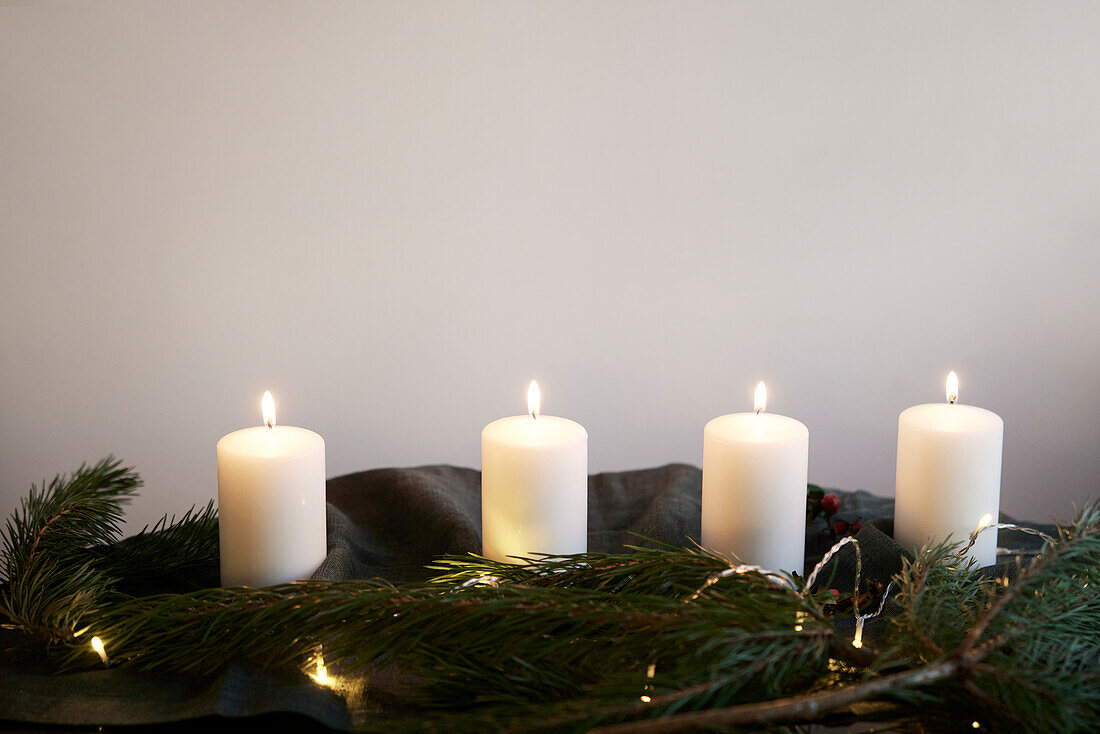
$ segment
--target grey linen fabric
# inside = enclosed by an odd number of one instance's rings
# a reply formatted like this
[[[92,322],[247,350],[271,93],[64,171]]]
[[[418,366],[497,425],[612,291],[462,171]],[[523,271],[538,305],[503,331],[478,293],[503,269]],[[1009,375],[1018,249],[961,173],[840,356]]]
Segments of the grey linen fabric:
[[[424,566],[443,554],[481,553],[480,471],[449,466],[429,466],[410,469],[384,469],[367,471],[336,478],[328,482],[329,556],[313,577],[327,579],[382,577],[394,583],[424,581],[432,575]],[[701,470],[687,465],[669,465],[661,468],[593,475],[589,478],[588,543],[589,552],[620,552],[626,544],[639,544],[639,535],[676,545],[689,545],[700,533]]]
[[[392,683],[383,676],[371,677],[368,695],[345,698],[313,683],[295,670],[262,670],[242,661],[213,676],[198,676],[136,673],[123,667],[53,676],[33,652],[22,646],[22,633],[4,630],[0,636],[0,720],[61,724],[104,725],[156,724],[215,715],[237,717],[276,712],[296,712],[338,730],[385,720],[391,716]],[[446,465],[416,468],[372,470],[331,479],[328,483],[328,556],[313,577],[327,579],[382,577],[394,583],[424,581],[432,575],[424,566],[440,555],[480,552],[480,472]],[[637,536],[688,548],[700,533],[701,470],[692,466],[676,464],[652,469],[594,475],[589,478],[589,551],[618,552],[626,545],[643,543]],[[842,499],[841,518],[865,520],[859,535],[865,575],[885,582],[900,568],[905,551],[890,538],[892,501],[861,491],[838,493]],[[807,529],[807,570],[836,542],[821,518]],[[854,555],[847,547],[821,576],[825,583],[842,590],[854,577]],[[1023,554],[1039,546],[1035,537],[1001,530],[1000,542]],[[878,626],[869,623],[864,638],[871,642]],[[838,622],[838,627],[851,630],[851,618]]]

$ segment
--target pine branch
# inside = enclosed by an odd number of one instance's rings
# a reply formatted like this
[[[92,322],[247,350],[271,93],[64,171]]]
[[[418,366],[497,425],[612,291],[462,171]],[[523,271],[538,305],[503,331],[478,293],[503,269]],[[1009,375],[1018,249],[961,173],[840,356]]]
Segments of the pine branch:
[[[783,581],[779,583],[756,572],[740,573],[716,578],[718,574],[730,571],[732,565],[729,559],[703,551],[662,546],[657,548],[625,546],[631,552],[617,554],[595,553],[537,557],[519,565],[491,560],[475,554],[442,557],[427,568],[445,572],[432,579],[431,583],[453,587],[476,583],[491,583],[550,589],[586,589],[610,594],[627,593],[648,594],[688,601],[696,594],[703,593],[712,598],[739,592],[739,581],[750,580],[754,587],[766,589],[769,595],[785,596],[798,603],[832,600],[825,591],[814,596],[805,593],[801,580],[786,574],[778,575]]]
[[[114,544],[101,546],[96,549],[97,566],[111,576],[121,580],[116,590],[124,593],[137,594],[190,590],[218,585],[219,567],[219,542],[217,512],[212,499],[202,510],[192,507],[179,518],[164,516],[151,528],[147,526],[139,533]]]
[[[861,683],[831,690],[741,706],[697,712],[647,721],[637,721],[592,729],[590,734],[667,734],[673,732],[695,731],[734,726],[756,726],[775,723],[795,723],[813,721],[828,711],[905,688],[915,688],[939,682],[954,676],[959,668],[955,662],[942,661],[935,664],[878,678]]]
[[[653,662],[663,676],[654,683],[698,683],[720,675],[739,677],[746,696],[766,696],[782,691],[789,677],[821,673],[828,656],[830,628],[808,624],[802,632],[794,629],[796,605],[789,597],[772,594],[744,579],[735,603],[704,600],[688,605],[679,600],[652,596],[524,587],[472,587],[455,594],[435,588],[396,588],[374,582],[304,582],[261,590],[225,589],[134,599],[110,606],[89,619],[90,631],[104,641],[112,658],[140,668],[209,671],[244,657],[267,665],[304,664],[322,644],[326,662],[349,672],[372,669],[399,661],[401,672],[426,681],[416,695],[418,704],[434,706],[548,701],[578,696],[590,686],[639,685],[643,671]],[[83,644],[70,653],[68,665],[87,664],[95,660]],[[774,661],[764,675],[753,675],[751,665],[762,660]]]
[[[624,716],[622,700],[637,700],[644,684],[652,685],[653,702],[638,713],[651,716],[769,698],[808,686],[824,674],[829,652],[845,646],[865,662],[869,654],[839,640],[829,624],[798,593],[755,574],[733,574],[695,594],[707,579],[728,568],[727,561],[689,551],[642,551],[638,554],[592,554],[524,569],[469,558],[451,559],[461,575],[424,588],[396,588],[376,582],[308,582],[263,590],[223,589],[133,600],[113,606],[90,621],[91,630],[105,641],[114,660],[139,667],[206,671],[244,657],[269,665],[305,664],[322,644],[326,665],[349,672],[377,668],[398,660],[402,673],[417,677],[423,685],[408,692],[409,701],[421,706],[457,708],[461,722],[545,721],[591,724]],[[488,570],[536,584],[454,586],[453,581],[478,579]],[[69,665],[93,663],[86,645],[70,654]],[[652,662],[659,673],[648,682],[642,674]],[[638,589],[663,592],[665,596],[639,593]],[[794,629],[800,611],[803,629]]]
[[[0,549],[0,571],[5,581],[0,589],[0,610],[13,625],[50,642],[72,640],[79,632],[81,617],[125,592],[148,591],[155,586],[193,588],[216,582],[218,551],[216,511],[212,502],[200,511],[193,508],[178,519],[166,517],[135,536],[119,542],[124,506],[143,484],[135,471],[111,456],[91,466],[83,465],[70,476],[60,475],[48,484],[35,486],[7,522]]]
[[[1100,535],[1100,505],[1093,505],[1086,508],[1075,523],[1072,531],[1062,534],[1063,542],[1040,555],[1017,577],[1015,581],[990,607],[988,611],[971,626],[962,647],[969,649],[973,648],[986,630],[1010,604],[1020,599],[1025,592],[1030,590],[1036,581],[1045,581],[1059,565],[1068,565],[1073,576],[1095,576],[1099,544],[1088,542]],[[1090,598],[1096,595],[1089,594]]]
[[[1100,581],[1100,507],[1090,504],[1081,513],[1071,529],[1061,531],[1058,543],[1049,546],[1009,583],[986,578],[957,557],[954,544],[927,548],[902,572],[899,599],[903,611],[894,621],[891,655],[909,656],[916,664],[927,660],[929,651],[938,648],[940,659],[958,663],[963,688],[971,695],[968,704],[988,721],[1015,728],[1040,720],[1055,730],[1074,731],[1100,714],[1100,597],[1093,590]],[[957,701],[959,689],[942,688],[914,694],[940,707]],[[918,700],[905,692],[897,692],[902,699]]]
[[[1003,594],[995,596],[999,583],[981,578],[971,564],[961,563],[954,543],[924,549],[901,575],[903,613],[898,622],[915,640],[917,657],[940,646],[930,635],[951,638],[965,630],[954,653],[926,664],[845,687],[756,704],[749,704],[596,728],[600,732],[673,732],[724,727],[812,721],[828,710],[883,696],[947,706],[959,698],[958,689],[946,685],[960,682],[986,721],[1017,727],[1038,721],[1062,731],[1076,731],[1100,715],[1100,597],[1088,588],[1100,579],[1100,508],[1091,505],[1082,512],[1072,530],[1061,533],[1062,542],[1035,560]],[[1038,655],[1024,641],[1028,631],[1046,640]],[[1002,631],[983,640],[982,633],[991,627]],[[1023,620],[1013,608],[1024,606]],[[897,649],[884,657],[897,656]]]
[[[71,639],[81,615],[95,607],[98,599],[112,583],[111,577],[95,567],[87,552],[116,540],[119,536],[123,505],[141,485],[140,477],[130,468],[123,468],[119,460],[108,457],[92,466],[83,465],[70,476],[60,475],[47,485],[35,486],[7,522],[0,550],[0,565],[5,583],[0,593],[0,611],[13,623],[36,635],[52,641]]]
[[[1100,505],[1089,505],[1082,512],[1071,529],[1062,531],[1058,542],[1048,546],[1017,576],[1016,580],[988,603],[986,610],[970,628],[958,654],[970,663],[974,687],[980,691],[987,717],[1013,722],[1042,721],[1057,730],[1072,730],[1083,722],[1100,717],[1100,596],[1094,591],[1100,582]]]
[[[217,520],[212,504],[118,542],[121,505],[140,483],[135,474],[109,459],[33,490],[7,525],[2,544],[0,610],[21,627],[48,640],[65,642],[64,669],[100,664],[84,640],[98,635],[115,663],[140,669],[209,672],[244,658],[269,666],[305,666],[321,652],[333,674],[354,677],[393,667],[403,676],[398,705],[434,712],[436,726],[450,731],[510,728],[659,732],[813,722],[829,711],[855,703],[886,700],[919,705],[926,711],[965,707],[996,727],[1017,728],[1035,722],[1072,732],[1100,716],[1100,506],[1091,505],[1010,583],[987,578],[957,555],[957,543],[926,547],[895,579],[899,611],[878,650],[857,649],[836,633],[824,611],[825,594],[811,595],[797,577],[783,583],[704,552],[667,548],[633,548],[629,554],[585,554],[512,565],[473,556],[444,558],[432,567],[443,573],[428,585],[395,587],[383,581],[304,582],[262,589],[205,588],[181,594],[126,597],[125,593],[197,583],[217,567]]]

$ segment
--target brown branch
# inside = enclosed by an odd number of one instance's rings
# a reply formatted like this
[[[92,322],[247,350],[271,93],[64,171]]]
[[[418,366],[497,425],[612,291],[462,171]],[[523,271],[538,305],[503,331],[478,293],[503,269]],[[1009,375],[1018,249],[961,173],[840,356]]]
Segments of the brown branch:
[[[664,734],[722,727],[798,722],[813,719],[830,710],[875,697],[888,692],[935,683],[955,675],[960,669],[959,663],[950,658],[920,668],[893,674],[849,686],[811,694],[718,709],[700,711],[654,719],[621,723],[592,729],[590,734]]]
[[[75,506],[70,506],[59,512],[47,521],[36,535],[26,559],[24,570],[29,569],[36,553],[39,543],[46,532],[53,523],[76,509]]]
[[[573,722],[591,717],[594,713],[602,717],[629,716],[639,710],[638,702],[617,705],[595,711],[588,707],[542,719],[539,724],[554,726]],[[647,707],[667,705],[696,694],[703,693],[723,685],[727,682],[741,676],[740,671],[738,674],[725,676],[721,679],[713,680],[680,689],[670,693],[654,696],[650,702],[646,703]],[[749,674],[760,671],[771,663],[766,660],[759,660],[747,669]],[[510,732],[526,731],[526,722],[511,725],[506,731]]]
[[[773,661],[766,659],[756,661],[745,670],[713,680],[678,689],[667,693],[653,696],[646,706],[653,707],[671,704],[693,695],[713,690],[729,682],[760,671],[770,666]],[[639,707],[636,703],[616,705],[594,711],[588,708],[543,719],[540,723],[544,725],[563,724],[590,717],[595,713],[601,717],[620,716],[628,716],[638,711]],[[809,631],[797,634],[808,638],[834,635],[831,629]],[[754,640],[764,637],[776,637],[790,634],[789,633],[764,633],[752,636]],[[517,724],[509,728],[509,731],[524,731],[524,726]]]

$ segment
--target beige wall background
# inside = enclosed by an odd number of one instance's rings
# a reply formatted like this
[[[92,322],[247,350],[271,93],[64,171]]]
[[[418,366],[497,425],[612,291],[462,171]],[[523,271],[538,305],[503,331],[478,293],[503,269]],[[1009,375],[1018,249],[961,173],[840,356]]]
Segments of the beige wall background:
[[[8,513],[32,483],[111,452],[138,466],[149,485],[130,513],[137,524],[215,496],[215,441],[230,430],[259,423],[262,390],[276,395],[280,422],[314,428],[327,440],[329,473],[440,462],[478,466],[480,428],[493,418],[524,411],[527,380],[541,380],[546,410],[586,424],[593,472],[701,461],[702,427],[714,415],[750,408],[755,381],[768,380],[771,410],[803,419],[811,431],[810,480],[836,487],[893,493],[897,413],[911,404],[942,400],[946,371],[959,371],[962,401],[993,409],[1005,419],[1003,508],[1031,518],[1062,515],[1099,488],[1100,6],[1090,2],[830,3],[744,2],[106,2],[0,4],[0,509]]]

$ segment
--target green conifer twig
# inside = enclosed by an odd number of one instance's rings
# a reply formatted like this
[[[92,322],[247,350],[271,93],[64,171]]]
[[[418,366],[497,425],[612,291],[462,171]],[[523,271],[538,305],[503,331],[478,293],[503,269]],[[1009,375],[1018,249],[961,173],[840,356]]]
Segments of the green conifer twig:
[[[1049,728],[1074,732],[1100,715],[1100,505],[1091,505],[1010,582],[987,578],[957,556],[957,543],[927,547],[894,579],[899,610],[877,648],[857,650],[834,630],[825,612],[826,594],[808,595],[795,577],[784,587],[755,572],[719,575],[730,563],[704,552],[667,548],[632,548],[630,553],[541,558],[528,565],[503,564],[472,556],[444,558],[433,567],[442,572],[431,584],[395,587],[383,581],[313,581],[261,589],[204,588],[186,593],[126,596],[162,583],[177,584],[179,572],[212,573],[217,567],[217,524],[212,504],[118,542],[121,505],[138,486],[137,475],[110,459],[34,490],[8,523],[2,544],[0,611],[26,631],[65,644],[64,668],[99,665],[80,632],[101,636],[114,663],[144,669],[211,672],[237,659],[304,667],[320,652],[336,676],[396,666],[406,677],[402,704],[433,712],[432,725],[449,729],[511,728],[659,732],[814,721],[829,711],[861,701],[890,701],[931,711],[960,705],[991,724],[1006,727],[1041,722]],[[424,719],[408,719],[406,727],[419,728]]]

